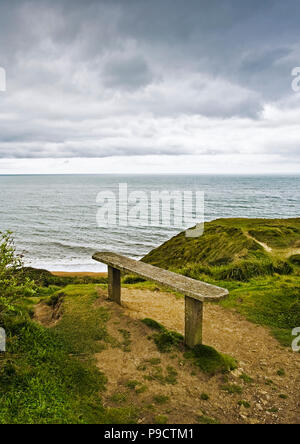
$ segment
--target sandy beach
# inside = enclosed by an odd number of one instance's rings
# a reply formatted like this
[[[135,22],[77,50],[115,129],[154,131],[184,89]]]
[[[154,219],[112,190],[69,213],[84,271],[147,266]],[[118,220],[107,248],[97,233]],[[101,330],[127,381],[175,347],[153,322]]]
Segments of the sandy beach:
[[[72,272],[54,271],[50,273],[55,276],[62,277],[87,277],[85,276],[97,278],[108,276],[106,272],[99,272],[101,273],[93,272]]]

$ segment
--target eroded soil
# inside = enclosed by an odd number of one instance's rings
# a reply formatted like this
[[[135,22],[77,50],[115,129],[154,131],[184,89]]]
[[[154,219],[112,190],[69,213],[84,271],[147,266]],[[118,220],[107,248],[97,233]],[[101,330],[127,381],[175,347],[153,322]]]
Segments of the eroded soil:
[[[175,349],[169,353],[160,353],[152,339],[153,331],[139,320],[147,317],[154,319],[169,329],[184,333],[184,299],[167,292],[122,288],[122,307],[108,301],[106,291],[99,289],[99,298],[95,305],[107,308],[111,315],[107,325],[108,332],[111,339],[102,352],[95,355],[97,367],[107,376],[107,391],[101,394],[105,407],[137,407],[139,414],[138,423],[155,423],[159,422],[178,423],[208,423],[216,421],[222,423],[300,423],[300,401],[299,397],[300,377],[300,355],[280,346],[266,328],[248,322],[240,315],[213,304],[205,304],[204,313],[204,343],[215,347],[218,351],[232,355],[239,361],[239,368],[230,374],[210,376],[203,373],[190,361],[184,358],[182,350]],[[59,321],[60,309],[56,308],[56,312],[42,303],[36,306],[35,319],[49,328]],[[236,388],[239,393],[230,394],[223,387]],[[204,394],[209,396],[207,400],[202,399]]]

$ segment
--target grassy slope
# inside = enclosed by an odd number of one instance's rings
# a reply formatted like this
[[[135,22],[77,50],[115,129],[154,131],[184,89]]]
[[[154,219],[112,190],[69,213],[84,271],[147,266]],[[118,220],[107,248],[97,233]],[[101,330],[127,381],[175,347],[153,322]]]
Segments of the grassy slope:
[[[134,408],[103,408],[100,395],[105,390],[106,376],[100,373],[95,366],[93,359],[94,353],[101,350],[109,339],[106,330],[106,323],[109,318],[109,312],[99,308],[91,308],[97,298],[97,293],[95,284],[86,285],[76,284],[63,288],[63,292],[56,287],[40,288],[40,295],[23,302],[23,315],[5,320],[5,327],[8,334],[8,352],[4,355],[0,355],[0,424],[15,423],[43,424],[64,423],[135,423],[136,413]],[[57,296],[63,296],[64,300],[63,308],[64,314],[58,325],[51,329],[47,329],[32,322],[27,314],[28,309],[41,299],[48,299],[52,292],[52,300],[57,300]],[[63,281],[56,282],[63,285]]]
[[[172,270],[194,278],[202,280],[226,287],[230,290],[230,297],[221,304],[229,308],[235,308],[250,320],[271,327],[276,337],[285,345],[291,345],[291,329],[300,325],[300,273],[299,262],[300,236],[300,218],[295,219],[220,219],[206,224],[204,235],[198,238],[186,238],[183,232],[148,254],[143,260],[154,265]],[[267,244],[268,250],[260,243]]]
[[[21,300],[19,306],[21,313],[17,316],[5,318],[4,326],[8,336],[7,353],[0,355],[0,424],[81,424],[127,424],[136,423],[143,405],[131,404],[124,405],[122,399],[116,399],[113,407],[104,407],[101,399],[106,389],[107,376],[97,370],[94,355],[105,349],[128,346],[126,336],[123,344],[108,333],[107,325],[111,320],[111,310],[97,305],[99,287],[107,290],[107,285],[91,283],[87,284],[74,283],[63,287],[65,281],[61,279],[55,281],[59,286],[40,287],[36,296]],[[187,358],[207,374],[224,373],[236,367],[236,360],[226,355],[220,354],[210,347],[199,346],[197,350],[188,352]],[[165,353],[184,353],[183,338],[177,333],[169,331],[156,322],[148,319],[145,323],[155,330],[152,339],[160,352]],[[58,323],[48,328],[39,325],[31,319],[34,312],[34,306],[41,302],[53,308],[61,306],[61,317]],[[166,379],[171,385],[176,382],[175,374],[167,374]],[[42,276],[47,278],[47,284],[54,284],[49,273],[43,271]]]
[[[34,270],[24,270],[35,278],[41,286],[37,297],[23,301],[24,316],[5,320],[5,327],[8,333],[8,353],[4,356],[0,354],[0,423],[134,423],[137,418],[136,409],[126,407],[104,408],[100,398],[106,387],[106,377],[97,370],[93,361],[93,354],[107,345],[111,339],[107,333],[106,326],[110,313],[102,308],[95,308],[94,303],[97,297],[95,279],[84,279],[56,278],[45,272],[41,273]],[[251,320],[271,327],[279,339],[289,345],[291,341],[291,328],[300,325],[300,301],[299,256],[296,251],[299,247],[300,219],[277,221],[230,219],[215,221],[206,225],[205,235],[198,239],[186,239],[182,233],[149,254],[145,260],[161,267],[173,269],[187,275],[230,288],[230,297],[222,303],[227,307],[237,309]],[[33,314],[33,306],[41,299],[52,297],[54,303],[62,292],[64,299],[62,320],[53,328],[47,329],[32,322],[28,314]],[[270,254],[249,235],[274,248]],[[152,287],[148,282],[134,284],[134,278],[131,286]]]

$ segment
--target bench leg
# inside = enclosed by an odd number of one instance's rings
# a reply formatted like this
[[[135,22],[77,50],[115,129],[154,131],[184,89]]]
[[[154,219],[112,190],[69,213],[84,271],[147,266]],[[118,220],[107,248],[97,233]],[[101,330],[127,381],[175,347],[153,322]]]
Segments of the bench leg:
[[[202,344],[202,334],[203,312],[203,303],[194,299],[190,298],[186,296],[185,299],[185,344],[192,349],[195,345]]]
[[[119,270],[114,268],[110,266],[108,266],[108,295],[109,299],[121,305],[121,274]]]

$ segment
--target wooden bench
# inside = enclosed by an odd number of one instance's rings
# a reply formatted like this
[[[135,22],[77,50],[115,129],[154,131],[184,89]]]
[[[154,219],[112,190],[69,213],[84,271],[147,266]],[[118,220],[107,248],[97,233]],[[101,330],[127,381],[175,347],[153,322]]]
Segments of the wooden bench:
[[[182,294],[185,296],[185,342],[188,347],[193,347],[198,344],[202,343],[203,302],[209,302],[218,301],[225,298],[228,294],[228,290],[177,274],[163,269],[110,252],[99,252],[93,255],[93,259],[97,261],[108,265],[108,293],[109,299],[121,305],[121,272],[132,273],[157,284],[166,287]]]

